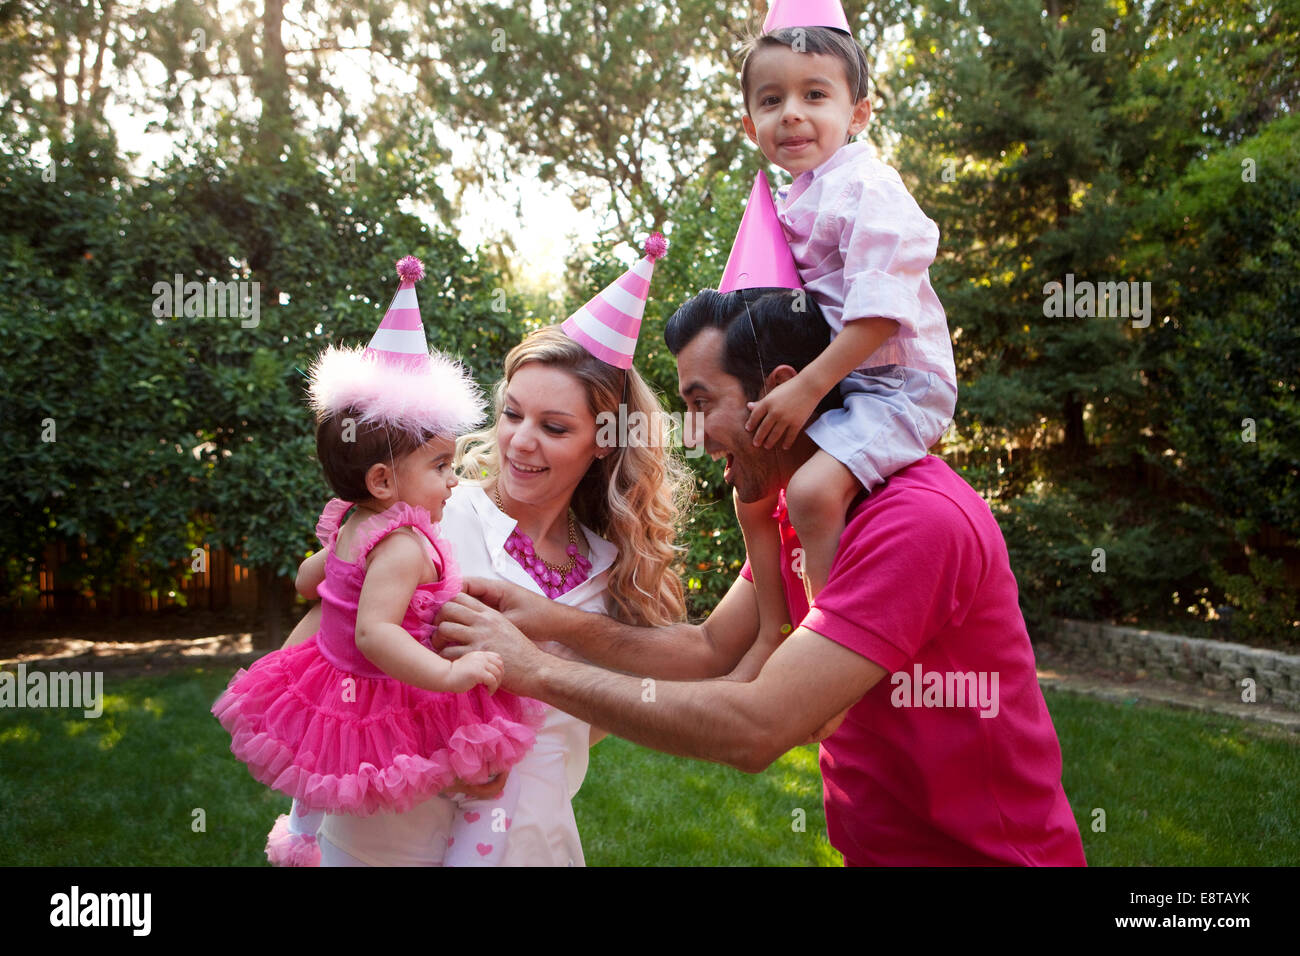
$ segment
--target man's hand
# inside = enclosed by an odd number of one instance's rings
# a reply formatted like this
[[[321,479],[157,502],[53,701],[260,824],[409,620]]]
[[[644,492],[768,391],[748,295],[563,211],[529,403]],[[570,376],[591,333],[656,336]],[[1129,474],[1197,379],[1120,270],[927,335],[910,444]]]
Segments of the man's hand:
[[[796,376],[776,386],[757,402],[748,403],[750,414],[745,427],[754,433],[754,446],[771,449],[778,447],[788,450],[806,425],[822,396],[808,389],[802,375]]]
[[[536,621],[551,608],[551,602],[544,597],[512,583],[497,579],[470,577],[463,581],[464,593],[499,611],[516,627],[525,630],[530,621]]]
[[[455,660],[477,651],[489,651],[499,655],[505,662],[505,674],[501,687],[528,696],[530,681],[547,656],[540,650],[501,613],[468,594],[462,592],[442,607],[437,618],[439,632],[449,643],[441,653],[444,658]]]

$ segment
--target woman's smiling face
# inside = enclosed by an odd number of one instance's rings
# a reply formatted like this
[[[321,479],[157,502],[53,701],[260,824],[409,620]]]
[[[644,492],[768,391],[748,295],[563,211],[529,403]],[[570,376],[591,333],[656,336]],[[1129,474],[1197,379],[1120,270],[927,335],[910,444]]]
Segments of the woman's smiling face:
[[[512,500],[533,505],[541,505],[561,498],[567,501],[598,455],[597,424],[583,384],[567,371],[532,361],[519,368],[507,384],[497,433],[500,456],[502,489]]]

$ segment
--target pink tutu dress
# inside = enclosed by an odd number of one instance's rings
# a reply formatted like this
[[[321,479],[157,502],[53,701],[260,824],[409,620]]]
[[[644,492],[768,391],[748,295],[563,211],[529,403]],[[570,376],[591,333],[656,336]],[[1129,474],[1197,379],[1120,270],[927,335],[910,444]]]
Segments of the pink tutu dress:
[[[335,538],[351,504],[336,498],[324,508],[316,532],[327,552],[326,575],[318,590],[322,601],[321,629],[304,643],[273,652],[237,673],[212,710],[232,736],[231,750],[260,782],[293,797],[304,810],[340,812],[364,816],[380,811],[402,812],[442,791],[456,779],[480,784],[517,763],[532,746],[543,715],[538,703],[500,691],[491,695],[482,684],[464,693],[440,693],[412,687],[386,675],[366,659],[355,645],[356,614],[369,552],[387,535],[407,526],[419,531],[442,580],[417,587],[401,626],[428,648],[438,608],[461,590],[461,581],[448,544],[439,538],[426,510],[401,503],[366,521],[358,529],[355,561],[345,561],[335,553]]]

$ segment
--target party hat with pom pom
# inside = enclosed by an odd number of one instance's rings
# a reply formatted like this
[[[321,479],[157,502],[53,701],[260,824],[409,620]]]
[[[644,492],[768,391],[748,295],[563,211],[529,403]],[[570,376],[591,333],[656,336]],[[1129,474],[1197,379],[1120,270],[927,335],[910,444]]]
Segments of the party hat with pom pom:
[[[327,348],[314,364],[309,375],[310,402],[319,419],[340,414],[355,417],[358,422],[380,424],[424,438],[457,436],[482,422],[486,401],[465,368],[453,358],[428,347],[414,285],[425,275],[421,261],[408,255],[396,263],[400,287],[366,348]]]
[[[803,287],[791,250],[779,220],[766,175],[761,170],[757,175],[718,289],[723,293],[750,288],[775,288],[798,289]]]
[[[368,344],[367,351],[375,353],[378,359],[400,365],[419,364],[429,352],[414,285],[424,277],[423,264],[418,258],[408,255],[397,262],[396,268],[400,281],[399,287],[381,323]]]
[[[661,233],[654,233],[646,240],[644,256],[620,277],[567,319],[561,326],[563,332],[582,345],[594,356],[611,365],[625,370],[631,367],[643,316],[655,262],[665,254],[668,245]]]
[[[840,0],[771,0],[768,13],[763,26],[763,34],[786,28],[809,27],[827,27],[851,34],[850,28]]]

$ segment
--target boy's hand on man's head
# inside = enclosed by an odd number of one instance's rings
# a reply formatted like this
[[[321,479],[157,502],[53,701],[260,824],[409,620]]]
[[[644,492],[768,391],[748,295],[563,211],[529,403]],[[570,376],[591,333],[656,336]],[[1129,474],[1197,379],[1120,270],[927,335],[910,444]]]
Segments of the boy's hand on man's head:
[[[813,413],[822,396],[809,391],[798,375],[776,386],[757,402],[748,403],[750,415],[746,422],[746,430],[754,432],[754,443],[755,447],[790,449]]]

